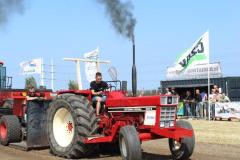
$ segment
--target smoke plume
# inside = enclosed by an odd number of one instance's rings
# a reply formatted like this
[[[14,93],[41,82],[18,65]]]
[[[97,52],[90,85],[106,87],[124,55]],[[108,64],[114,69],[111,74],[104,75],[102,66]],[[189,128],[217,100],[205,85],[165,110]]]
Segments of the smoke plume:
[[[124,3],[119,0],[96,0],[100,3],[104,5],[107,15],[110,17],[112,24],[115,30],[123,36],[130,39],[130,40],[134,40],[134,29],[136,24],[136,20],[133,16],[132,11],[131,13],[132,8],[133,8],[131,3],[129,2]]]
[[[0,0],[0,25],[1,25],[7,22],[9,18],[12,14],[17,13],[22,14],[24,11],[24,1],[26,0]]]

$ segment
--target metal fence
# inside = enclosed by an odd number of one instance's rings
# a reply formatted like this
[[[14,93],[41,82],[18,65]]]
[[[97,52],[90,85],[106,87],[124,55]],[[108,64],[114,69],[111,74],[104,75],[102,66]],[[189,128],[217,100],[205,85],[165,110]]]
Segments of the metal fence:
[[[208,106],[208,102],[203,102],[195,103],[197,102],[193,102],[189,103],[183,103],[182,109],[183,109],[182,113],[177,115],[180,116],[188,118],[206,119],[208,119],[209,115],[209,106],[210,106],[210,118],[213,119],[215,118],[215,103],[210,103],[210,105],[209,104]]]

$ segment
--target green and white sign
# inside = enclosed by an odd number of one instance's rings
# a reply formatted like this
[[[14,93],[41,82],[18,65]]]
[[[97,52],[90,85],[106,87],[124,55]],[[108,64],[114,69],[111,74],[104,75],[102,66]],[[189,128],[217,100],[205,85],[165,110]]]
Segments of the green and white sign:
[[[168,67],[167,70],[167,76],[166,76],[168,80],[179,79],[201,78],[206,78],[208,75],[208,63],[209,65],[210,77],[219,77],[223,74],[221,74],[221,70],[220,63],[217,63],[209,64],[209,33],[208,31],[202,35],[197,41],[195,41],[193,45],[182,54],[178,57],[173,67]]]
[[[203,35],[188,49],[176,60],[175,65],[174,67],[180,72],[187,70],[190,67],[194,65],[208,63],[209,59],[209,33],[208,31]]]

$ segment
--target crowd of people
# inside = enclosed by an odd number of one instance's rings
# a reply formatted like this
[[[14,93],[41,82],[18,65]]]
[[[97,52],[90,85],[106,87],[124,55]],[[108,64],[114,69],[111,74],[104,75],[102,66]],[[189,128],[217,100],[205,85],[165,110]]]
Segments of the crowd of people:
[[[220,88],[216,85],[215,84],[211,90],[211,95],[210,93],[209,97],[206,90],[195,89],[194,91],[188,90],[186,92],[179,94],[176,92],[175,88],[166,88],[165,93],[165,94],[170,95],[175,95],[179,96],[179,101],[182,102],[183,102],[184,108],[184,116],[186,116],[190,118],[196,117],[197,118],[202,118],[207,117],[208,113],[208,97],[210,98],[210,102],[211,114],[212,116],[214,113],[214,106],[216,102],[222,102],[222,103],[226,102],[230,102],[230,100],[225,94],[221,92],[221,88]]]

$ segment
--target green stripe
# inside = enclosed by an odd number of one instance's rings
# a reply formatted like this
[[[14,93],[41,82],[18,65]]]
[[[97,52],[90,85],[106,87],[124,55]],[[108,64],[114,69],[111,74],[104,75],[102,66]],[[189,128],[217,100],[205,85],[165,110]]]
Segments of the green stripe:
[[[198,54],[191,58],[187,65],[186,65],[182,71],[182,72],[186,70],[190,65],[191,67],[191,64],[195,61],[199,61],[208,59],[207,58],[207,57],[203,52],[202,54]]]

